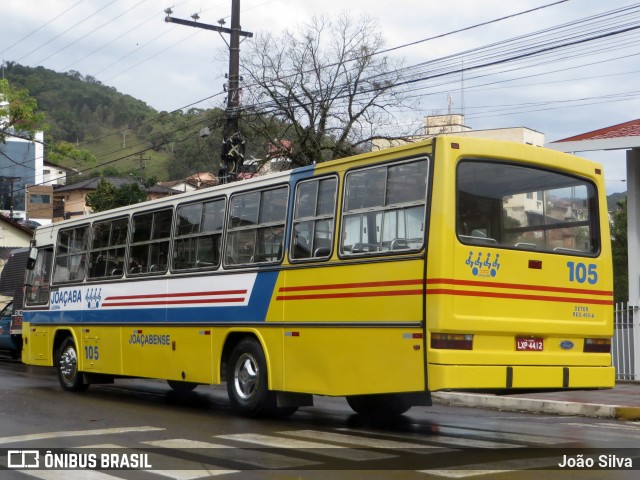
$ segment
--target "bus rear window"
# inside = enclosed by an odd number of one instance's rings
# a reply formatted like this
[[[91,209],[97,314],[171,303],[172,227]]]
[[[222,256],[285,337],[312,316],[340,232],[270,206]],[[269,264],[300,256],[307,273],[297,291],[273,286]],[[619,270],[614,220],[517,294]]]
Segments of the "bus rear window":
[[[597,195],[595,186],[587,180],[557,172],[519,165],[469,159],[461,162],[458,167],[457,178],[457,235],[463,244],[503,247],[528,250],[585,255],[596,255],[600,247],[597,212]]]

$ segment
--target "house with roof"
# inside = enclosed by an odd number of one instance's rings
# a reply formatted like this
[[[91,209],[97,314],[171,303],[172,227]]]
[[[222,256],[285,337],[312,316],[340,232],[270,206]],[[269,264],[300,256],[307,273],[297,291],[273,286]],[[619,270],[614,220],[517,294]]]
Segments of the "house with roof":
[[[137,183],[137,180],[131,178],[109,177],[94,177],[73,184],[60,186],[53,189],[53,198],[54,202],[53,215],[54,222],[88,215],[92,212],[91,207],[88,206],[86,200],[88,194],[96,190],[101,178],[103,178],[117,188],[127,184]],[[152,200],[179,193],[174,189],[159,185],[146,188],[148,195],[148,200]]]
[[[626,150],[627,208],[628,286],[629,309],[632,320],[633,347],[640,348],[640,286],[640,119],[633,120],[587,132],[551,142],[545,147],[568,153],[575,153],[591,151],[620,150]],[[636,380],[640,377],[640,356],[636,349],[633,361],[632,373]]]
[[[218,185],[219,181],[217,176],[210,172],[199,172],[183,179],[163,182],[159,182],[157,185],[173,189],[181,193],[192,191],[212,186]]]

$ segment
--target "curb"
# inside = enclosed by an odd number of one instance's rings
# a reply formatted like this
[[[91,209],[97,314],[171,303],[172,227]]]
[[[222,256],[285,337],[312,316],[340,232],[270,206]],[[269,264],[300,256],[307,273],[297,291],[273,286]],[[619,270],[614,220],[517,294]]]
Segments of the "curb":
[[[533,399],[518,397],[499,396],[452,392],[433,392],[432,397],[434,404],[440,404],[452,406],[460,406],[503,410],[510,411],[524,411],[536,413],[583,416],[603,418],[613,418],[625,420],[640,420],[640,407],[634,407],[572,402],[553,400]]]

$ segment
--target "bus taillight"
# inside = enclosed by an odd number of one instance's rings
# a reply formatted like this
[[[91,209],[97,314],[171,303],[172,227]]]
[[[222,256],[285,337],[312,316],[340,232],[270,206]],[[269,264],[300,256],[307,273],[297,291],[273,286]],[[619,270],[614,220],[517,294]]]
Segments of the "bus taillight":
[[[436,349],[445,349],[468,350],[472,350],[473,346],[473,335],[467,334],[449,334],[431,333],[431,348]]]
[[[584,343],[584,347],[583,351],[593,353],[610,353],[611,347],[611,339],[593,338],[586,338]]]

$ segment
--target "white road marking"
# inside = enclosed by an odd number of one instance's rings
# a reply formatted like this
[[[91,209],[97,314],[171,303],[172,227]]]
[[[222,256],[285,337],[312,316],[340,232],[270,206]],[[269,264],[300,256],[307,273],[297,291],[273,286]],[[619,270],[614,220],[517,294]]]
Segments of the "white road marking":
[[[366,461],[392,458],[396,456],[362,450],[351,449],[347,447],[303,440],[299,440],[258,434],[233,434],[231,435],[221,435],[214,437],[223,439],[246,443],[257,444],[264,447],[290,449],[298,450],[313,449],[312,453],[319,455],[346,460],[357,461]]]
[[[148,445],[165,448],[178,449],[210,449],[204,455],[209,457],[218,458],[259,467],[266,469],[292,469],[314,465],[319,463],[314,461],[290,457],[273,453],[254,450],[248,450],[227,445],[184,439],[170,439],[166,440],[150,441],[144,443]],[[217,449],[224,449],[224,452],[216,453]]]
[[[280,434],[304,438],[340,443],[345,443],[353,446],[374,448],[381,449],[432,449],[437,447],[421,444],[404,442],[392,440],[387,440],[346,434],[312,430],[299,430],[295,431],[287,431],[277,432]],[[424,453],[435,453],[431,451]]]
[[[0,437],[0,444],[9,444],[49,439],[56,439],[66,437],[94,436],[115,434],[137,432],[144,432],[165,430],[164,428],[160,428],[148,426],[144,426],[140,427],[127,427],[102,429],[70,431],[47,432],[23,435],[4,437]]]
[[[123,478],[117,476],[97,471],[87,470],[16,470],[29,476],[43,480],[110,480]]]

